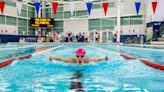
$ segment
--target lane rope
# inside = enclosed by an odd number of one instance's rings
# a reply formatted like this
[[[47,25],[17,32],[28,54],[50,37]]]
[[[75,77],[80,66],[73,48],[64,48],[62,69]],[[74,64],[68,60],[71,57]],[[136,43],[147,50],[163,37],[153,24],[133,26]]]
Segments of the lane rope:
[[[64,46],[60,46],[56,47],[53,48],[49,49],[48,49],[38,52],[24,56],[22,56],[18,58],[13,59],[2,62],[0,62],[0,68],[4,67],[10,64],[16,60],[22,60],[27,59],[33,56],[37,55],[48,52],[49,51],[51,51],[62,47]]]
[[[157,69],[164,71],[164,65],[157,64],[144,59],[140,59],[140,61],[147,65],[147,66]]]
[[[143,58],[144,59],[139,58],[136,58],[129,56],[116,52],[104,50],[104,49],[92,46],[87,46],[93,48],[94,48],[101,51],[113,54],[121,56],[126,59],[129,60],[137,60],[138,59],[139,60],[146,65],[150,67],[164,71],[164,65],[157,64],[147,60]]]

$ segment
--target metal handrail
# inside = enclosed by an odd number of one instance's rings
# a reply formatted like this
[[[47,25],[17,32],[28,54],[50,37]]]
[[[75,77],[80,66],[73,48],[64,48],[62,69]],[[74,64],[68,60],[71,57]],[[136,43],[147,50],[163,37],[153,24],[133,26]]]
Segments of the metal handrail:
[[[131,39],[130,45],[131,44],[134,42],[135,44],[135,41],[138,41],[138,37],[134,37],[132,41]]]
[[[159,33],[160,31],[160,35],[158,36],[162,37],[164,33],[164,22],[160,28]]]
[[[125,44],[129,44],[130,40],[131,42],[130,38],[127,38],[125,42]]]
[[[160,38],[164,33],[164,23],[163,23],[160,28],[157,32],[153,33],[153,37],[146,41],[145,43],[149,42],[153,40],[155,40],[159,37],[154,37],[154,35],[155,35],[159,32],[160,33],[159,36]]]

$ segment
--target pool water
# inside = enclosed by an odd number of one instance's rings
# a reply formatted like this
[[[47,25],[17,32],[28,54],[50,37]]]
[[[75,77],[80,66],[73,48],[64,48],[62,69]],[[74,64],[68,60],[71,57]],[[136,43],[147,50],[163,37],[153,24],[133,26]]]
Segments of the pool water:
[[[31,58],[19,61],[15,61],[10,65],[6,67],[0,69],[0,92],[164,92],[164,72],[147,66],[138,60],[126,60],[118,55],[113,54],[106,51],[111,51],[121,53],[120,49],[124,51],[124,53],[133,50],[136,50],[134,54],[138,55],[137,49],[133,48],[129,48],[124,46],[102,45],[85,45],[79,44],[81,45],[60,45],[60,48],[49,51],[32,56]],[[95,57],[108,56],[110,60],[96,63],[92,63],[88,64],[80,65],[62,62],[53,60],[52,62],[47,59],[51,56],[71,57],[75,57],[75,50],[79,48],[84,48],[87,52],[87,57]],[[150,54],[147,50],[141,49],[146,56],[140,55],[146,59]],[[157,60],[158,54],[150,59]],[[105,52],[95,48],[100,48],[106,50]],[[164,62],[163,57],[160,59],[160,62]],[[58,45],[50,47],[53,48],[58,47]],[[25,48],[28,49],[30,48]],[[150,48],[145,48],[148,49]],[[30,52],[33,53],[35,52]]]

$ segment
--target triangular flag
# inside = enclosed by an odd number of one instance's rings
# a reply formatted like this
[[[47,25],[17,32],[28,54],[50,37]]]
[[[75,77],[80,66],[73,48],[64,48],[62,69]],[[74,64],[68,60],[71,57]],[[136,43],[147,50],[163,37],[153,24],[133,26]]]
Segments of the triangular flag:
[[[56,13],[58,6],[58,2],[53,2],[52,5],[54,13],[55,16],[56,14]]]
[[[38,15],[41,3],[39,2],[35,2],[34,5],[36,10],[37,16],[38,18]]]
[[[70,2],[69,5],[70,10],[71,14],[71,16],[73,16],[75,7],[75,3],[74,2]]]
[[[0,8],[2,15],[4,10],[5,4],[5,2],[0,2]]]
[[[22,6],[23,3],[21,2],[16,2],[16,6],[18,11],[19,16],[21,14]]]
[[[138,15],[140,8],[141,2],[135,2],[135,4],[137,15]]]
[[[88,12],[90,16],[92,6],[92,2],[87,2],[86,4],[88,11]]]
[[[152,2],[152,6],[154,14],[156,11],[156,9],[158,2]]]
[[[106,2],[102,3],[104,10],[105,15],[106,15],[108,8],[108,4],[109,3]]]

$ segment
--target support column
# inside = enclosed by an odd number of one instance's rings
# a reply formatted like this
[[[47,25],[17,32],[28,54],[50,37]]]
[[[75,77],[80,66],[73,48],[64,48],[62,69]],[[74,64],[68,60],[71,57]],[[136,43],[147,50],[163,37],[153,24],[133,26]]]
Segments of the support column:
[[[42,18],[46,18],[46,12],[45,8],[46,6],[46,2],[43,0],[42,0],[41,7],[42,11],[41,9],[41,13],[42,17],[41,15]],[[46,29],[42,29],[42,33],[44,37],[46,34]]]
[[[26,7],[27,17],[27,35],[29,35],[29,28],[30,24],[29,26],[29,19],[28,21],[29,15],[28,9],[29,11],[28,7],[29,8],[28,4]]]
[[[120,4],[121,6],[120,2],[121,4],[121,0],[118,0],[118,2],[117,6],[118,4],[117,9],[117,42],[120,42],[120,31],[121,27],[120,29],[121,25],[121,20],[120,22],[121,18],[119,17],[121,17]]]
[[[96,42],[95,39],[95,34],[96,30],[94,30],[93,33],[93,38],[94,44]]]
[[[36,17],[41,18],[41,5],[38,13],[38,17],[36,11],[35,9],[35,17],[38,18]],[[40,31],[41,29],[41,28],[35,28],[35,37],[37,34],[39,29]],[[41,1],[40,0],[40,2],[41,2]]]
[[[102,43],[102,31],[100,31],[100,43]]]
[[[107,43],[109,43],[109,31],[107,31]]]

